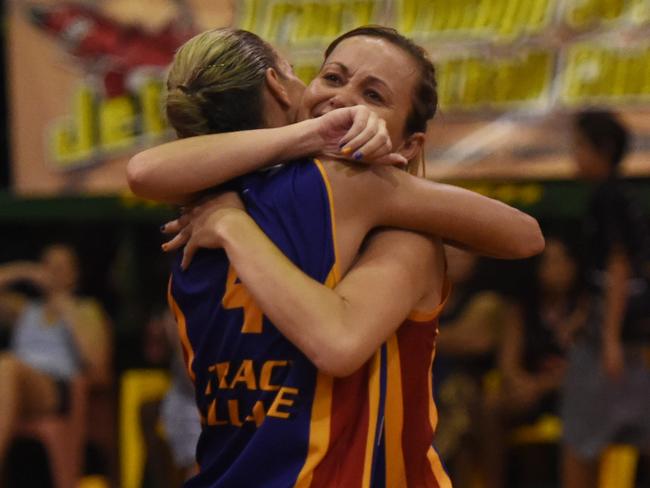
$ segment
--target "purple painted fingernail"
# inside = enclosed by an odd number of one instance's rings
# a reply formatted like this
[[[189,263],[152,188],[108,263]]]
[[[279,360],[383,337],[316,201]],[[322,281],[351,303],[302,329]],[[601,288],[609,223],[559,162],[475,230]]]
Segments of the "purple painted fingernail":
[[[360,151],[358,151],[354,153],[353,157],[355,160],[359,160],[362,159],[363,155]]]
[[[166,225],[161,225],[160,227],[160,231],[163,232],[164,232]]]

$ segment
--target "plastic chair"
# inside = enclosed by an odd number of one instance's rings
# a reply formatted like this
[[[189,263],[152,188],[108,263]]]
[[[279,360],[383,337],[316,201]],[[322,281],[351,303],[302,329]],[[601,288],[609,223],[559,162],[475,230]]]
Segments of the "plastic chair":
[[[122,488],[137,488],[141,485],[143,476],[145,459],[144,444],[140,424],[140,406],[145,402],[163,398],[169,387],[170,381],[168,372],[157,370],[130,370],[122,374],[120,392],[120,451]]]
[[[532,424],[522,426],[513,430],[510,435],[510,440],[512,444],[529,444],[556,443],[560,441],[562,430],[561,420],[557,417],[552,415],[542,415]]]
[[[51,414],[38,419],[22,421],[16,431],[16,437],[26,437],[35,439],[41,442],[48,456],[53,483],[55,488],[75,488],[81,478],[87,402],[85,380],[79,376],[70,383],[70,410],[66,415]]]
[[[627,445],[615,444],[608,447],[603,454],[599,466],[599,488],[634,488],[637,467],[639,456],[639,450],[633,446]]]
[[[604,450],[599,463],[599,479],[598,488],[634,488],[635,479],[639,455],[638,449],[630,445],[612,444]],[[535,423],[517,428],[511,434],[510,439],[512,444],[555,443],[560,441],[562,429],[560,418],[548,415],[540,417]]]

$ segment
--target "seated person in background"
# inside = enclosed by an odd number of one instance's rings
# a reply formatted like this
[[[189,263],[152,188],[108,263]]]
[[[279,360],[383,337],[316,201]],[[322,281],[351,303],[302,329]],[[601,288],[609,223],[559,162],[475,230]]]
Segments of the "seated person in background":
[[[92,299],[81,298],[75,295],[79,274],[78,257],[71,248],[61,243],[46,247],[39,262],[13,262],[0,265],[0,323],[14,324],[9,351],[0,353],[0,472],[4,467],[3,462],[15,428],[21,420],[50,414],[65,413],[69,407],[70,393],[70,381],[82,373],[90,383],[108,381],[109,345],[106,317],[100,305]],[[8,290],[8,286],[18,282],[30,284],[42,292],[41,300],[33,300]]]
[[[448,276],[453,285],[452,292],[440,319],[440,333],[437,340],[437,353],[434,365],[434,389],[441,419],[436,437],[436,445],[448,469],[456,487],[461,488],[474,485],[472,477],[479,460],[479,440],[476,434],[480,431],[477,424],[480,420],[479,412],[482,400],[482,379],[494,366],[494,356],[502,334],[502,328],[507,310],[507,303],[501,295],[494,291],[484,290],[479,291],[475,285],[475,273],[479,258],[474,254],[447,245],[445,251],[448,263]]]
[[[498,366],[501,380],[499,388],[486,398],[485,417],[481,423],[483,429],[485,471],[487,475],[487,487],[505,487],[508,432],[513,427],[534,422],[543,414],[558,415],[558,398],[566,367],[566,352],[573,333],[583,324],[586,317],[586,305],[579,295],[577,264],[564,242],[549,237],[544,253],[536,261],[535,278],[529,291],[520,303],[513,305],[505,324],[501,343],[498,353]]]
[[[174,488],[182,485],[184,481],[196,473],[195,452],[201,429],[200,420],[194,397],[194,387],[184,366],[176,322],[166,306],[154,314],[147,325],[148,335],[157,337],[164,336],[168,352],[171,356],[170,362],[171,382],[170,387],[162,400],[156,400],[144,403],[140,411],[141,424],[147,451],[147,462],[146,466],[147,480],[156,488]]]

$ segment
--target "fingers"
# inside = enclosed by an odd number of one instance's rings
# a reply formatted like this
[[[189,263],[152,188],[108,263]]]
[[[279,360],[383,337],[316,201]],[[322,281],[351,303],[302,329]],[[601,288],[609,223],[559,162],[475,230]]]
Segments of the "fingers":
[[[163,234],[175,234],[179,232],[182,228],[183,227],[180,222],[180,218],[179,218],[166,223],[162,225],[160,229]]]
[[[183,253],[182,261],[181,262],[181,266],[182,270],[186,270],[189,266],[198,248],[197,247],[193,240],[190,240],[184,248]]]
[[[392,142],[387,129],[385,121],[372,112],[368,117],[365,128],[356,136],[347,143],[342,153],[354,160],[368,163],[379,164],[394,164],[403,165],[407,162],[403,157],[395,153],[391,156],[392,146]]]
[[[385,123],[380,119],[380,128],[374,136],[363,145],[356,150],[356,154],[361,154],[361,158],[357,159],[362,159],[366,162],[370,162],[388,155],[392,150],[392,142],[385,128]]]
[[[353,159],[359,160],[364,157],[364,153],[360,152],[360,149],[373,139],[381,129],[381,125],[378,117],[375,113],[369,112],[365,125],[360,132],[353,136],[350,130],[342,140],[348,140],[341,152],[347,155],[352,155]],[[354,123],[352,128],[354,128]]]
[[[353,122],[345,135],[340,139],[339,143],[343,153],[346,154],[351,154],[353,149],[350,145],[350,142],[360,135],[363,131],[367,129],[369,121],[373,115],[376,120],[376,115],[365,107],[361,106],[352,107],[353,113]]]
[[[166,224],[162,225],[160,229],[162,233],[167,234],[175,234],[179,232],[190,224],[191,220],[190,214],[186,212],[178,218],[168,222]]]
[[[171,239],[163,244],[161,246],[163,251],[168,252],[175,250],[181,247],[187,243],[190,237],[190,233],[182,231],[175,236]]]
[[[356,152],[362,154],[362,158],[367,160],[375,157],[379,157],[389,153],[392,149],[392,143],[387,131],[384,120],[378,118],[375,132],[368,138],[366,142],[360,145],[356,150]]]

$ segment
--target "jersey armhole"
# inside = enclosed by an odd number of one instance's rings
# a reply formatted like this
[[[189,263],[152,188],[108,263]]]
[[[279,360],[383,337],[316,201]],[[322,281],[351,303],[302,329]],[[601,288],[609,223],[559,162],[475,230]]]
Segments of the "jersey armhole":
[[[319,171],[324,184],[328,200],[330,215],[330,219],[332,242],[334,253],[334,263],[327,279],[328,285],[332,288],[340,281],[341,277],[339,266],[340,266],[339,262],[338,241],[336,227],[336,216],[334,200],[330,180],[322,163],[319,159],[314,158],[313,161]]]
[[[451,293],[452,287],[451,283],[445,273],[445,278],[443,284],[441,302],[434,308],[430,310],[414,310],[408,315],[408,320],[416,322],[430,322],[438,317],[444,308]]]

